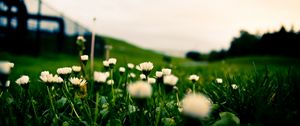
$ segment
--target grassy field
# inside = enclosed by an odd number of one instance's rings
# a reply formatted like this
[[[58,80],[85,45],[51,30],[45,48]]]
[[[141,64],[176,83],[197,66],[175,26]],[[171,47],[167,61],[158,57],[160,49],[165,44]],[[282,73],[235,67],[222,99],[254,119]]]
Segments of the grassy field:
[[[113,70],[111,70],[116,86],[111,89],[108,85],[104,84],[99,92],[91,94],[84,98],[78,98],[71,92],[76,90],[66,81],[71,95],[64,95],[58,91],[66,89],[58,89],[47,94],[48,87],[39,80],[40,72],[47,70],[52,73],[56,73],[56,69],[62,67],[69,67],[80,64],[79,57],[60,54],[58,55],[47,55],[40,57],[34,57],[23,55],[16,55],[4,53],[0,53],[0,60],[7,60],[15,64],[9,79],[11,83],[8,93],[1,95],[1,125],[8,125],[106,125],[182,125],[189,124],[179,111],[180,106],[176,97],[181,101],[187,93],[188,89],[205,94],[213,103],[211,112],[208,118],[200,119],[202,125],[270,125],[278,124],[289,125],[297,121],[299,114],[300,66],[300,60],[286,57],[256,56],[233,58],[211,63],[205,62],[195,62],[182,58],[178,58],[172,57],[172,63],[163,62],[163,55],[149,50],[145,50],[122,42],[115,44],[115,40],[107,38],[106,42],[112,45],[111,57],[117,58],[117,63]],[[165,93],[159,93],[159,82],[153,85],[153,95],[150,101],[148,98],[147,104],[142,107],[132,97],[127,97],[126,88],[120,85],[129,83],[139,80],[139,76],[140,72],[136,70],[131,71],[138,76],[134,79],[128,79],[127,72],[125,76],[118,73],[118,68],[122,66],[126,67],[128,63],[138,64],[147,61],[153,62],[154,68],[148,77],[155,77],[155,71],[165,68],[171,68],[173,74],[179,78],[177,84],[178,92]],[[22,75],[28,75],[30,79],[29,95],[26,95],[26,91],[14,82]],[[101,57],[95,58],[95,71],[105,71],[103,66]],[[194,84],[187,78],[192,74],[200,75],[200,79]],[[222,78],[223,82],[220,84],[216,82],[216,78]],[[236,84],[239,88],[233,89],[231,84]],[[222,116],[224,112],[230,112],[229,116]],[[88,84],[95,83],[88,78]],[[55,102],[52,107],[50,98],[51,99]],[[86,69],[89,70],[89,61]],[[162,98],[160,94],[164,94]],[[140,109],[144,110],[142,113]]]

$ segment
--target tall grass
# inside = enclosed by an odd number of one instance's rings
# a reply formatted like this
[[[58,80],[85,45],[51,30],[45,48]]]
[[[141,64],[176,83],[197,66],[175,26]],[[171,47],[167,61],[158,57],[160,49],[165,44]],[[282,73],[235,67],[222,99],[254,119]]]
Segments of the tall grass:
[[[40,72],[48,69],[51,73],[55,73],[57,68],[66,66],[79,65],[78,59],[75,57],[64,56],[50,57],[39,59],[28,57],[12,57],[9,55],[1,58],[15,62],[15,68],[13,68],[10,76],[11,84],[7,90],[1,90],[1,96],[0,101],[1,105],[0,114],[1,114],[0,125],[182,125],[187,124],[186,119],[181,112],[181,107],[179,102],[183,99],[189,89],[193,89],[193,83],[188,80],[189,75],[194,74],[200,75],[200,80],[195,83],[195,92],[199,92],[204,94],[211,99],[213,103],[209,117],[200,120],[202,125],[237,125],[231,118],[227,123],[221,122],[224,112],[229,112],[237,116],[240,121],[240,125],[273,125],[277,124],[290,125],[299,119],[299,88],[300,76],[299,67],[294,64],[282,67],[283,62],[279,65],[270,63],[265,64],[253,62],[245,63],[246,60],[237,60],[237,59],[213,63],[206,66],[182,66],[180,62],[171,64],[154,63],[154,68],[149,75],[149,77],[154,77],[156,71],[162,68],[171,66],[173,74],[177,76],[179,80],[176,85],[179,91],[173,90],[167,91],[162,82],[158,81],[152,85],[153,91],[151,98],[145,99],[136,99],[128,94],[126,86],[140,80],[138,77],[141,72],[135,69],[131,70],[127,69],[124,74],[120,74],[118,70],[119,66],[126,66],[129,61],[125,60],[118,62],[114,67],[109,70],[111,74],[109,78],[114,80],[114,85],[109,85],[105,83],[100,84],[94,83],[92,76],[88,77],[88,95],[83,95],[84,92],[70,83],[69,79],[65,78],[64,84],[60,86],[49,87],[39,79]],[[15,83],[15,80],[23,74],[30,75],[30,85],[28,91]],[[106,71],[101,62],[98,58],[95,64],[95,71]],[[136,74],[137,78],[131,78],[127,75],[132,72]],[[224,83],[216,83],[216,78],[222,78]],[[98,86],[98,90],[89,85],[93,83]],[[233,89],[232,84],[236,84],[239,88]],[[81,77],[73,73],[71,76]]]

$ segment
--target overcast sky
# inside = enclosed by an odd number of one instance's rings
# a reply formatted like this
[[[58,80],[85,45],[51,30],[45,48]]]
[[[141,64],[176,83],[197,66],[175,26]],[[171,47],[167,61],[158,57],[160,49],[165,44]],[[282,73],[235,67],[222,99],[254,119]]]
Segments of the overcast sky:
[[[208,52],[214,49],[228,48],[233,37],[238,35],[240,30],[244,29],[254,33],[278,30],[281,25],[285,25],[288,29],[293,25],[295,30],[299,30],[300,26],[300,0],[44,0],[44,2],[50,5],[63,13],[70,18],[75,20],[91,29],[93,28],[97,33],[122,39],[142,47],[151,49],[171,51],[179,51],[183,52],[191,50],[196,50],[202,52]],[[96,24],[91,23],[93,16],[97,18]]]

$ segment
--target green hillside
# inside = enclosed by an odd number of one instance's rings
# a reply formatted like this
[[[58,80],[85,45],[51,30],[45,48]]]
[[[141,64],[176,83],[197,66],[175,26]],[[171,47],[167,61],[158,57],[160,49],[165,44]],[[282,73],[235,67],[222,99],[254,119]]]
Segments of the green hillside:
[[[164,55],[162,53],[151,50],[138,47],[134,45],[130,44],[125,41],[109,37],[105,37],[104,39],[107,45],[112,45],[111,55],[109,56],[114,57],[115,57],[121,61],[122,63],[124,62],[141,63],[139,62],[149,61],[160,64],[163,64],[163,59]],[[188,61],[187,59],[175,57],[171,57],[172,62],[176,64],[183,61]]]

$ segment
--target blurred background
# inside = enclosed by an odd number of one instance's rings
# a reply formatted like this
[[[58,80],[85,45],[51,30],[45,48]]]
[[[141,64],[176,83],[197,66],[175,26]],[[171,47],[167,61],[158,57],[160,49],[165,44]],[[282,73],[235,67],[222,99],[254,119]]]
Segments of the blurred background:
[[[81,35],[85,36],[88,41],[90,41],[91,35],[91,31],[77,22],[65,16],[60,12],[40,0],[0,0],[0,36],[1,44],[0,48],[1,52],[8,52],[16,54],[26,54],[30,55],[37,56],[45,54],[57,53],[70,54],[77,54],[76,43],[77,36]],[[96,48],[100,54],[104,47],[104,43],[102,39],[97,35]],[[90,43],[86,43],[88,48],[90,47]]]
[[[162,1],[154,0],[135,0],[129,1],[113,0],[109,1],[101,0],[89,0],[91,1],[79,0],[75,1],[69,0],[0,0],[0,38],[1,42],[0,51],[18,54],[40,55],[50,53],[76,54],[75,42],[78,35],[82,35],[87,39],[86,48],[90,47],[91,30],[93,30],[97,33],[96,44],[96,56],[102,56],[104,52],[104,44],[110,39],[114,43],[108,43],[113,45],[120,41],[138,46],[138,47],[152,50],[158,53],[170,56],[186,57],[196,61],[214,61],[230,57],[250,55],[272,55],[279,56],[298,57],[297,44],[300,40],[299,23],[300,18],[296,13],[300,11],[297,6],[300,2],[296,0],[279,1],[261,0],[253,0],[239,1],[235,0],[217,1],[209,1],[189,0],[185,1],[175,0],[166,0]],[[91,21],[95,16],[96,22]]]

